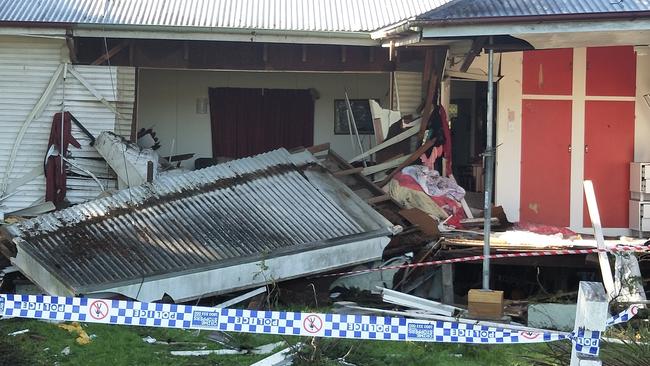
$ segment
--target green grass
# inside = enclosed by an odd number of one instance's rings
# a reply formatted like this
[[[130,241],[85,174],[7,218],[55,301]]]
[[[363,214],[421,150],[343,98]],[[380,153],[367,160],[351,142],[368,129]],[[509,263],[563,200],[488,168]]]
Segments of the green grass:
[[[148,344],[142,341],[143,337],[150,336],[162,341],[206,343],[208,349],[220,349],[220,345],[206,339],[209,331],[180,330],[142,327],[93,324],[84,324],[84,328],[89,335],[97,335],[90,344],[82,346],[74,342],[77,335],[58,328],[56,324],[33,320],[19,319],[0,320],[0,365],[112,365],[249,365],[267,356],[259,355],[216,355],[193,357],[171,355],[170,350],[195,350],[201,347],[196,345],[166,345]],[[339,365],[332,360],[345,356],[345,361],[358,365],[378,366],[443,365],[455,366],[466,365],[530,365],[518,360],[525,349],[518,345],[504,346],[479,346],[427,343],[317,339],[314,344],[310,338],[272,336],[232,333],[233,337],[246,348],[250,348],[283,340],[293,344],[301,342],[306,345],[295,365]],[[6,334],[23,329],[30,329],[29,333],[13,337]],[[70,346],[70,354],[66,356],[60,353],[64,348]]]

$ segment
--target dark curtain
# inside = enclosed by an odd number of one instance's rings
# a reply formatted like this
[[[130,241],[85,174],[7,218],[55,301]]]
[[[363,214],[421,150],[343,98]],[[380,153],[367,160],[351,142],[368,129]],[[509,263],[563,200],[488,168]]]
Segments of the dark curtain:
[[[289,149],[302,146],[313,146],[314,110],[314,102],[309,90],[277,89],[221,88],[209,88],[213,158],[224,157],[238,158],[257,154],[282,147]]]

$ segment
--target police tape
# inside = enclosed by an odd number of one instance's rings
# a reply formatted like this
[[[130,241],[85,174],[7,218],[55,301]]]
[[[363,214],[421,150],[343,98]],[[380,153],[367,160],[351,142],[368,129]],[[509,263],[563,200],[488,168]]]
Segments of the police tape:
[[[598,249],[594,248],[588,249],[573,249],[551,250],[528,252],[505,253],[497,254],[490,254],[487,258],[494,259],[529,257],[557,256],[562,255],[574,255],[600,253],[620,253],[643,252],[650,252],[650,246],[619,246],[606,249]],[[360,274],[380,271],[412,268],[458,263],[479,261],[484,259],[486,256],[482,255],[464,257],[406,264],[350,271],[313,276],[316,277],[328,277]]]
[[[72,321],[107,324],[144,326],[168,328],[216,330],[227,332],[240,332],[260,334],[338,338],[366,340],[411,341],[474,344],[507,344],[538,343],[565,340],[572,340],[578,352],[595,355],[599,352],[600,332],[579,330],[576,334],[538,329],[524,330],[508,329],[507,325],[501,327],[437,320],[433,321],[398,317],[367,315],[356,315],[234,309],[115,300],[37,295],[1,294],[0,299],[0,316],[60,321]],[[609,319],[612,325],[628,320],[636,314],[636,310],[629,310]]]

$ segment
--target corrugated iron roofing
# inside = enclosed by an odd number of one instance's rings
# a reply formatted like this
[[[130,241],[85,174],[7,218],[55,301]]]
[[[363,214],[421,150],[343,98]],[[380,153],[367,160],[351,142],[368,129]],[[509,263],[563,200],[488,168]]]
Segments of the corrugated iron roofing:
[[[510,17],[563,15],[633,12],[650,11],[650,0],[521,0],[459,0],[439,9],[434,9],[417,17],[418,20],[428,20],[433,21],[466,19],[475,18]]]
[[[67,286],[78,289],[119,282],[138,281],[143,278],[210,266],[225,260],[238,259],[242,261],[260,254],[273,255],[275,251],[297,246],[349,240],[356,235],[385,236],[390,233],[391,224],[321,167],[308,152],[293,154],[281,149],[253,157],[241,159],[184,174],[161,177],[152,183],[118,192],[113,195],[12,225],[5,229],[18,243],[18,251],[23,250]],[[346,197],[334,198],[331,192],[338,192]],[[318,179],[308,179],[309,174],[318,174]]]
[[[449,2],[451,0],[0,0],[0,21],[23,22],[46,22],[100,25],[163,26],[186,27],[258,29],[292,31],[328,31],[361,32],[375,30],[421,14]]]

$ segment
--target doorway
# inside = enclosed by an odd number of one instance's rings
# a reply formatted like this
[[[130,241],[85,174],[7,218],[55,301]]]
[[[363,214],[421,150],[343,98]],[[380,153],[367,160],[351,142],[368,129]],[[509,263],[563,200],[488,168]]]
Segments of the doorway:
[[[487,81],[459,80],[451,80],[450,89],[450,106],[448,111],[452,140],[453,173],[459,184],[472,196],[470,192],[484,192],[484,175],[482,155],[487,145],[486,119],[487,113]],[[496,131],[496,118],[493,118],[493,131]],[[494,111],[496,111],[496,84],[495,91]],[[493,145],[496,141],[496,133],[493,133]]]

